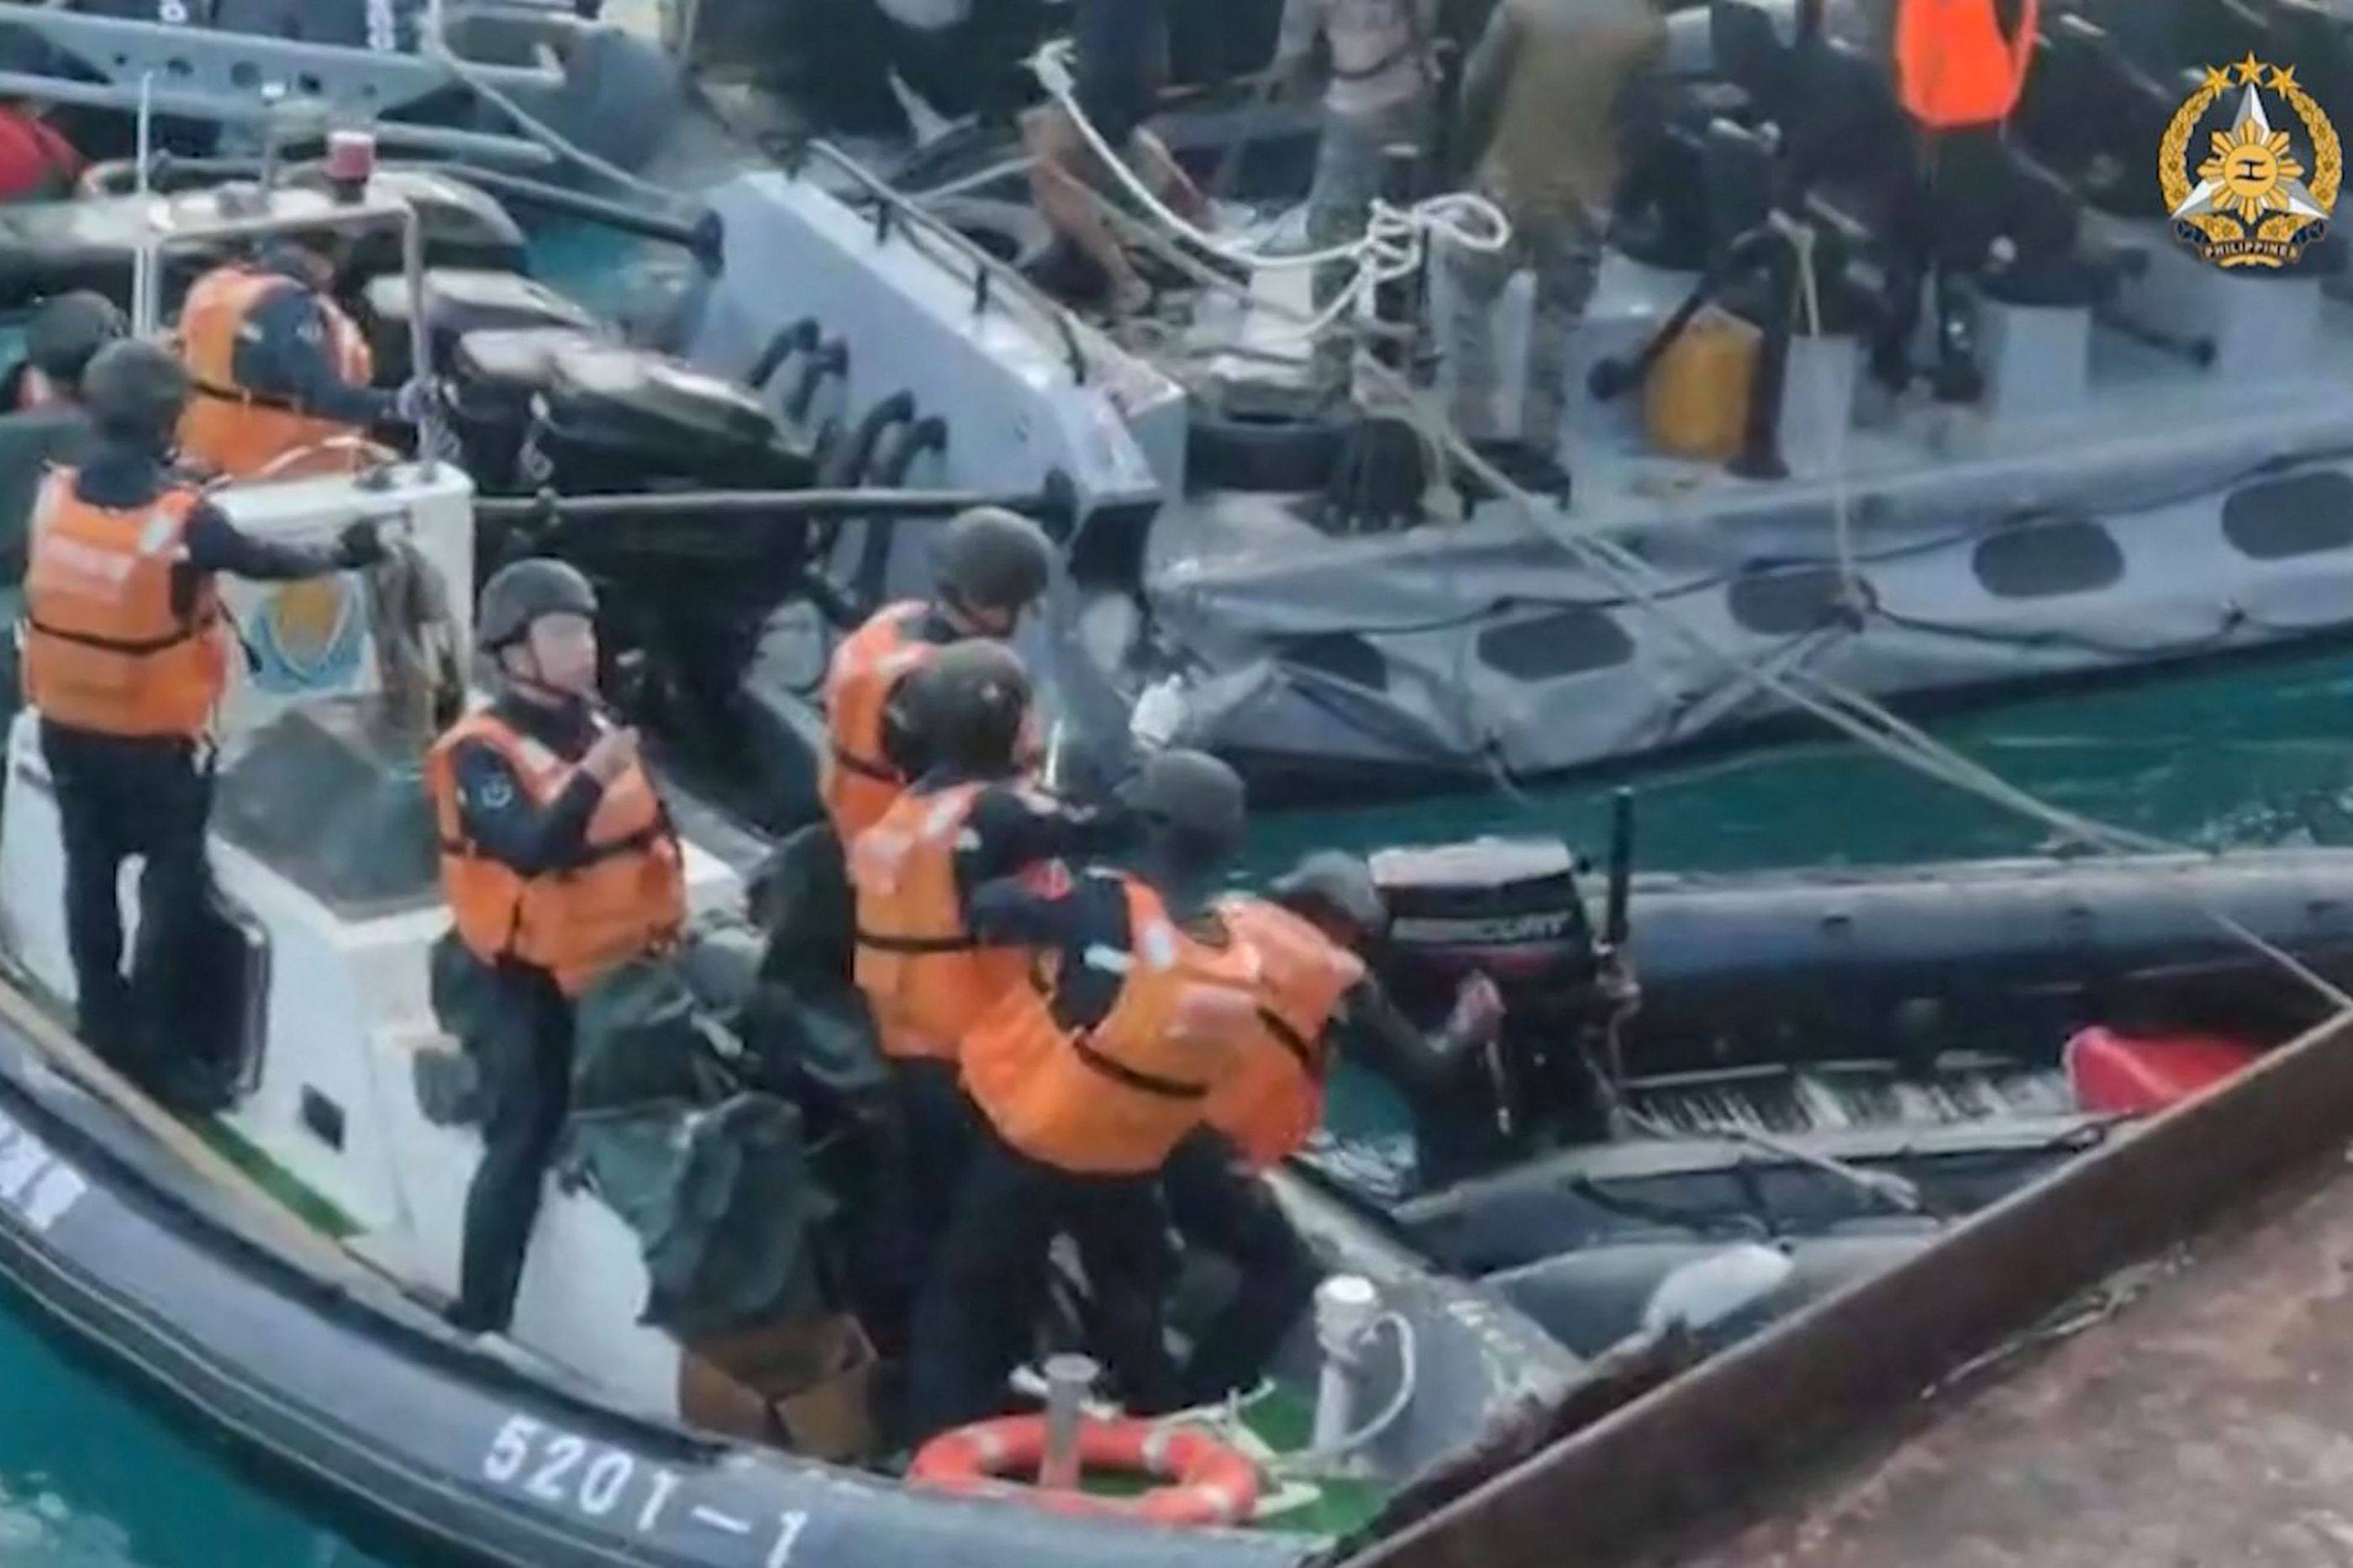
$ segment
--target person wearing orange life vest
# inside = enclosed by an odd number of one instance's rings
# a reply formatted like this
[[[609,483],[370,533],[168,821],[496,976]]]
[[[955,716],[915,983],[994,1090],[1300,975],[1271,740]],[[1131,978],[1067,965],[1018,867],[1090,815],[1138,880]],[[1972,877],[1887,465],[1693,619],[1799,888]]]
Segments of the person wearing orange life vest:
[[[965,1037],[958,1059],[961,1082],[974,1110],[976,1142],[916,1308],[907,1380],[908,1424],[915,1439],[1000,1410],[1006,1376],[1021,1359],[1047,1285],[1049,1248],[1059,1233],[1076,1243],[1091,1294],[1096,1341],[1130,1411],[1153,1414],[1176,1406],[1182,1388],[1162,1337],[1161,1298],[1169,1282],[1158,1178],[1171,1152],[1197,1127],[1230,1071],[1254,1015],[1257,962],[1208,906],[1216,882],[1242,845],[1246,818],[1242,784],[1226,765],[1198,752],[1168,751],[1151,757],[1122,793],[1139,821],[1140,841],[1126,867],[1039,868],[976,889],[966,905],[975,937],[1031,949],[1029,971]]]
[[[827,810],[844,847],[883,816],[923,764],[912,750],[913,731],[897,698],[907,677],[944,647],[967,637],[1009,638],[1025,610],[1047,589],[1052,550],[1038,524],[1006,509],[980,506],[953,519],[940,543],[933,601],[903,601],[881,609],[837,649],[827,679],[825,700],[831,748],[821,790]]]
[[[566,1110],[577,997],[605,972],[670,944],[686,919],[682,849],[639,756],[635,731],[605,721],[594,704],[597,667],[594,590],[575,570],[559,562],[534,558],[502,567],[482,589],[477,638],[502,681],[497,700],[460,720],[437,741],[426,763],[457,941],[484,967],[500,1003],[483,1013],[501,1023],[466,1041],[485,1079],[484,1153],[467,1194],[459,1297],[447,1317],[469,1332],[501,1331],[509,1321],[550,1158]]]
[[[891,1078],[895,1155],[869,1241],[883,1251],[875,1268],[890,1279],[883,1292],[904,1305],[917,1287],[970,1144],[969,1122],[958,1086],[956,1058],[962,1039],[1025,973],[1029,955],[1017,946],[982,944],[973,933],[965,912],[976,889],[1036,864],[1115,849],[1125,840],[1128,822],[1119,811],[1084,810],[1020,783],[1018,752],[1031,710],[1029,681],[1018,658],[999,642],[971,637],[943,649],[905,682],[904,712],[932,765],[849,849],[848,868],[856,904],[854,977],[868,1004]]]
[[[160,1094],[175,1092],[170,1027],[192,973],[191,953],[208,889],[205,844],[212,784],[211,719],[225,689],[230,645],[212,581],[219,572],[256,579],[297,579],[373,563],[383,553],[372,524],[353,523],[331,547],[280,545],[247,537],[169,465],[172,436],[189,392],[185,373],[171,354],[150,343],[124,339],[96,353],[82,377],[93,439],[79,465],[53,470],[38,488],[27,551],[23,657],[26,697],[41,716],[41,740],[58,801],[66,863],[66,920],[81,1033],[101,1055]],[[141,962],[126,982],[116,883],[122,860],[142,856]]]
[[[2007,120],[2021,97],[2037,37],[2040,0],[1896,0],[1893,38],[1899,99],[1908,115],[1925,130],[1945,132],[1996,125]]]
[[[1873,354],[1873,372],[1883,384],[1899,391],[1913,376],[1908,349],[1926,295],[1934,300],[1936,354],[1930,384],[1940,402],[1973,402],[1983,389],[1977,354],[1978,326],[1975,279],[1986,273],[2005,240],[2013,252],[2037,250],[2031,210],[2015,207],[2002,126],[2021,99],[2038,38],[2040,0],[1894,0],[1884,39],[1892,51],[1898,100],[1919,142],[1917,166],[1890,226],[1900,241],[1891,270],[1899,307],[1880,334]]]
[[[177,327],[178,347],[196,390],[181,431],[182,450],[190,461],[231,479],[352,467],[327,444],[397,417],[414,423],[424,411],[427,394],[421,380],[394,392],[373,388],[374,357],[358,328],[328,294],[337,263],[323,239],[289,237],[273,239],[253,259],[227,262],[198,279],[186,296]],[[315,464],[294,455],[317,451]]]
[[[1410,1092],[1448,1081],[1472,1053],[1496,1037],[1503,1017],[1502,997],[1491,981],[1475,971],[1461,982],[1451,1017],[1430,1038],[1399,1013],[1361,955],[1386,932],[1388,911],[1366,865],[1356,857],[1327,850],[1310,855],[1273,886],[1271,900],[1232,896],[1217,906],[1229,929],[1254,951],[1261,969],[1256,1024],[1232,1077],[1207,1107],[1205,1126],[1178,1145],[1163,1175],[1163,1189],[1176,1231],[1187,1245],[1214,1251],[1235,1264],[1241,1285],[1202,1332],[1184,1373],[1186,1404],[1208,1403],[1252,1387],[1311,1299],[1322,1270],[1260,1176],[1300,1151],[1321,1122],[1325,1083],[1335,1058],[1346,1053]]]

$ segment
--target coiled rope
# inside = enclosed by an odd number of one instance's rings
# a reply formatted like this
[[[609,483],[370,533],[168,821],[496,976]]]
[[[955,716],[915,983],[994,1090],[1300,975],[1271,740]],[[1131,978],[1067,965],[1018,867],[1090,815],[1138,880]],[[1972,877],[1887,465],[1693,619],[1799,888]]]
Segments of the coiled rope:
[[[1030,66],[1045,89],[1130,198],[1158,225],[1204,253],[1252,272],[1306,269],[1344,263],[1355,265],[1355,274],[1326,308],[1291,326],[1299,336],[1316,337],[1359,308],[1361,302],[1384,284],[1407,279],[1419,270],[1432,236],[1475,252],[1497,252],[1511,244],[1512,229],[1502,210],[1485,197],[1468,192],[1443,193],[1402,207],[1377,196],[1371,204],[1364,234],[1355,240],[1305,252],[1275,252],[1241,247],[1206,232],[1168,208],[1140,179],[1080,108],[1069,60],[1071,42],[1060,39],[1048,42],[1031,58]]]

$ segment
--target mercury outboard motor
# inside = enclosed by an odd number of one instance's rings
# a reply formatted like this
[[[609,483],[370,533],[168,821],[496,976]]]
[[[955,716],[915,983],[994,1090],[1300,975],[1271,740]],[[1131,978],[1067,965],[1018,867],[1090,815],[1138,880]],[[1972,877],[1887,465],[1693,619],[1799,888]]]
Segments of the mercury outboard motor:
[[[1387,973],[1391,990],[1404,1006],[1434,1000],[1443,1005],[1464,973],[1484,970],[1513,1000],[1515,995],[1554,995],[1594,973],[1594,936],[1579,889],[1576,858],[1560,840],[1482,838],[1465,844],[1376,852],[1369,863],[1390,911]]]
[[[1370,866],[1390,911],[1390,931],[1377,964],[1393,998],[1409,1016],[1425,1023],[1445,1016],[1461,980],[1475,970],[1497,985],[1506,1006],[1503,1037],[1482,1060],[1455,1079],[1445,1105],[1425,1104],[1418,1132],[1424,1177],[1437,1180],[1491,1164],[1508,1152],[1594,1132],[1599,1107],[1583,1048],[1606,1016],[1600,950],[1579,889],[1577,861],[1558,840],[1487,839],[1442,847],[1396,849],[1373,855]]]

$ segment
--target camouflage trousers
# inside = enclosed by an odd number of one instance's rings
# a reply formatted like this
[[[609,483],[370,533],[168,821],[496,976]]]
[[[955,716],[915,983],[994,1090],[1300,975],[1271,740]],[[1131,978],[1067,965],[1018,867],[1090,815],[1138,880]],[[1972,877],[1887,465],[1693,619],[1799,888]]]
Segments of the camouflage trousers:
[[[1416,98],[1366,115],[1326,113],[1305,215],[1305,234],[1310,248],[1319,250],[1352,241],[1363,235],[1373,200],[1381,194],[1386,170],[1385,150],[1393,144],[1416,145],[1424,132],[1424,100]],[[1319,339],[1314,351],[1314,374],[1320,388],[1335,389],[1345,387],[1353,353],[1352,341],[1344,333],[1329,333]],[[1314,310],[1319,313],[1328,308],[1356,272],[1355,266],[1343,261],[1317,268],[1313,282]]]
[[[1525,266],[1535,273],[1535,300],[1527,346],[1526,380],[1518,437],[1548,455],[1558,443],[1567,405],[1570,342],[1592,296],[1602,256],[1602,228],[1598,219],[1572,203],[1565,208],[1511,214],[1512,242],[1496,253],[1448,245],[1443,258],[1454,295],[1440,327],[1440,348],[1455,376],[1452,420],[1472,440],[1488,440],[1501,435],[1494,407],[1502,379],[1495,345],[1494,309],[1511,278]]]

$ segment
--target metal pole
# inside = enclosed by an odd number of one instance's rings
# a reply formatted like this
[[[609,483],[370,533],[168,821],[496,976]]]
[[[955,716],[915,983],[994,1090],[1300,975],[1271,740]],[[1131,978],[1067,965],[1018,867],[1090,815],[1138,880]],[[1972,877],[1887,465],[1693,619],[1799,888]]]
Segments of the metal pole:
[[[681,247],[701,254],[709,250],[716,232],[711,226],[709,209],[702,207],[698,218],[677,218],[509,173],[470,168],[431,170],[510,201],[600,224],[625,232]]]
[[[228,103],[205,93],[155,92],[144,85],[135,89],[102,83],[83,82],[22,71],[0,70],[0,96],[132,111],[146,106],[153,111],[209,121],[244,122],[269,117],[269,108]],[[508,160],[543,167],[558,162],[554,154],[536,142],[508,136],[379,120],[374,126],[381,144],[413,147],[458,156]]]
[[[479,498],[473,505],[478,518],[501,521],[613,519],[688,512],[709,514],[769,513],[804,518],[850,517],[916,518],[947,516],[977,506],[1000,506],[1035,517],[1064,510],[1069,501],[1050,493],[1009,496],[1000,492],[960,490],[913,490],[879,489],[720,491]]]
[[[142,200],[138,217],[140,239],[133,259],[132,315],[133,332],[142,338],[152,336],[155,329],[155,255],[150,239],[151,205]],[[153,72],[141,77],[136,123],[136,148],[138,166],[137,194],[143,198],[149,194],[148,176],[152,141],[152,94]]]
[[[1097,1364],[1084,1354],[1066,1353],[1049,1357],[1043,1367],[1048,1394],[1046,1446],[1039,1468],[1039,1485],[1045,1489],[1076,1489],[1081,1477],[1080,1443],[1083,1400],[1097,1373]]]
[[[404,279],[408,300],[411,379],[428,378],[433,374],[427,303],[423,290],[424,243],[421,220],[412,206],[404,215],[401,229]],[[429,461],[439,462],[456,449],[440,419],[438,401],[428,397],[418,421],[418,452]]]

